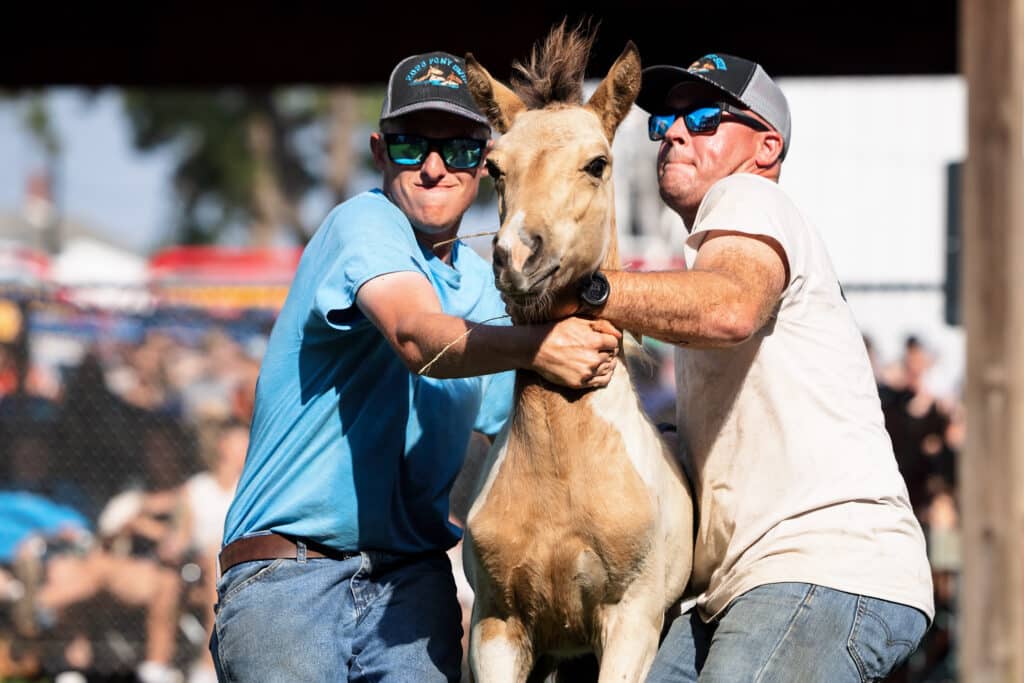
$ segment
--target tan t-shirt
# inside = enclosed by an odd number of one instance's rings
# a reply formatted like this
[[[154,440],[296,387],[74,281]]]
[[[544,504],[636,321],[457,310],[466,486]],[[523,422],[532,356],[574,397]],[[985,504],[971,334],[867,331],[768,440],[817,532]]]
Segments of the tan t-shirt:
[[[694,466],[700,518],[692,578],[702,618],[713,619],[737,596],[757,586],[779,582],[806,582],[910,605],[934,617],[932,583],[923,534],[909,504],[906,486],[897,468],[865,346],[821,238],[775,182],[742,173],[716,182],[703,200],[683,253],[690,268],[707,231],[724,230],[767,236],[779,242],[788,260],[791,276],[774,317],[748,341],[729,349],[711,350],[679,348],[676,353],[679,429]]]

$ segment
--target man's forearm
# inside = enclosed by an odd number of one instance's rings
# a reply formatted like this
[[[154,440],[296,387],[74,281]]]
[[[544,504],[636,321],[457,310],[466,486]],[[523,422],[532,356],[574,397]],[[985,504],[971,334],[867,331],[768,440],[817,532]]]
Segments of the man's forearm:
[[[543,336],[544,328],[536,326],[507,326],[473,323],[441,313],[420,313],[403,322],[397,331],[397,339],[403,359],[413,372],[419,372],[430,363],[427,375],[442,378],[467,377],[529,367]]]
[[[720,273],[701,271],[639,272],[614,271],[606,273],[612,289],[607,303],[596,315],[607,320],[617,327],[673,344],[700,347],[722,347],[736,344],[750,337],[758,326],[745,302],[740,286],[734,281]]]

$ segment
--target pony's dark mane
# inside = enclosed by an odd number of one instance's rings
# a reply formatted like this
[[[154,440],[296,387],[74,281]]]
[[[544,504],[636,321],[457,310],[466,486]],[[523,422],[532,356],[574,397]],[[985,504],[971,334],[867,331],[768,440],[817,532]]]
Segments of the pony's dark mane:
[[[572,29],[567,28],[565,19],[561,24],[553,29],[544,41],[534,46],[527,62],[515,61],[510,86],[529,109],[540,109],[554,103],[582,104],[582,88],[585,69],[595,36],[587,30],[583,23]]]

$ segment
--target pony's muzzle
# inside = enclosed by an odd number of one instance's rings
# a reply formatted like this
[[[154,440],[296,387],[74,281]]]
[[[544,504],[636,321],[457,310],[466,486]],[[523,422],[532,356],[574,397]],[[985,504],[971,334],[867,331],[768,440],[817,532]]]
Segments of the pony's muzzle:
[[[534,268],[528,273],[506,269],[500,272],[496,271],[496,284],[499,290],[512,299],[520,303],[524,303],[542,296],[552,283],[553,277],[561,267],[557,260],[546,261],[543,266]]]
[[[509,239],[499,233],[499,237],[494,244],[492,259],[495,269],[505,269],[510,267],[514,270],[528,272],[542,250],[544,239],[540,234],[531,234],[521,229],[514,239]]]
[[[557,260],[545,259],[543,252],[544,239],[540,234],[532,235],[521,230],[518,239],[511,240],[499,239],[495,243],[492,255],[492,262],[497,285],[503,292],[515,296],[527,296],[537,294],[539,289],[543,289],[544,283],[558,268]]]

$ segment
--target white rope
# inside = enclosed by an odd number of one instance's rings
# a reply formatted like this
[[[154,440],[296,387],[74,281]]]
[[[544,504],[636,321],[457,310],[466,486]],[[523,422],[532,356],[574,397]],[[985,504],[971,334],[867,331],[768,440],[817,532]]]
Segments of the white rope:
[[[434,358],[420,369],[417,374],[422,376],[426,374],[427,372],[442,356],[446,352],[453,346],[470,334],[475,329],[471,325],[465,332],[445,346]],[[473,325],[485,324],[496,320],[511,317],[507,315],[496,316],[478,323],[469,323]]]
[[[483,232],[457,236],[456,238],[450,239],[435,243],[432,248],[435,249],[438,247],[453,243],[461,239],[466,239],[483,236],[495,235],[498,231],[491,231],[489,232]]]

